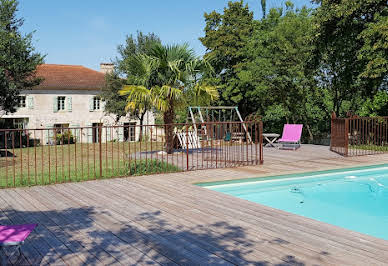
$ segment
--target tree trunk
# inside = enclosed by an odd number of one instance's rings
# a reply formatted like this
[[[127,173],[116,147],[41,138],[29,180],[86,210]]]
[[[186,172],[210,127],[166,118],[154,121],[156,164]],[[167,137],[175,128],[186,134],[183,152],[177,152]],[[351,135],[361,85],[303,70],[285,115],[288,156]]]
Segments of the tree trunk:
[[[142,141],[143,135],[143,131],[144,117],[146,113],[147,112],[143,112],[139,117],[138,115],[140,127],[139,136],[139,141]]]
[[[174,109],[172,104],[170,104],[170,108],[165,112],[164,111],[163,117],[165,125],[166,148],[166,152],[169,154],[172,154],[174,149],[173,145],[174,143],[174,137],[173,126],[175,115]]]
[[[314,141],[314,137],[312,133],[311,129],[308,123],[307,124],[307,119],[305,120],[306,122],[305,121],[306,126],[309,136],[310,141],[313,142]]]

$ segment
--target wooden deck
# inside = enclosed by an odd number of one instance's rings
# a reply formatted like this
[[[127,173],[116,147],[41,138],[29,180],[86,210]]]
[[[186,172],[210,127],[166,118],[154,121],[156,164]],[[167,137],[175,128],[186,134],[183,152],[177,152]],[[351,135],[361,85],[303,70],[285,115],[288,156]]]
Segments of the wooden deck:
[[[192,185],[193,182],[200,182],[281,174],[374,164],[388,163],[388,155],[380,155],[351,158],[344,158],[328,151],[326,147],[305,145],[296,152],[265,149],[265,164],[261,166],[227,169],[218,169],[184,173],[94,181],[39,187],[0,190],[0,224],[39,223],[39,226],[23,246],[23,255],[18,261],[10,257],[10,263],[20,265],[58,264],[63,265],[151,265],[155,264],[172,265],[311,265],[386,265],[388,261],[388,241],[379,239],[257,204]]]

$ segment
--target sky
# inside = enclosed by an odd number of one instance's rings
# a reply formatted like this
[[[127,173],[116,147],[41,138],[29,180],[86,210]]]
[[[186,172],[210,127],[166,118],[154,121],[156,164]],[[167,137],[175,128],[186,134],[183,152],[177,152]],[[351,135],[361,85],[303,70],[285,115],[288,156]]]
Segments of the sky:
[[[153,32],[161,38],[162,42],[167,44],[187,42],[199,56],[204,54],[205,50],[198,38],[204,35],[203,31],[205,24],[203,14],[215,10],[221,12],[227,6],[228,0],[102,0],[19,0],[19,10],[18,17],[23,17],[25,21],[21,32],[28,33],[34,31],[33,39],[36,50],[45,56],[45,63],[82,65],[99,71],[100,62],[111,62],[117,55],[117,46],[125,43],[126,36],[141,31],[145,33]],[[256,19],[261,17],[260,0],[245,0],[253,11]],[[286,0],[267,0],[267,8],[281,6]],[[306,5],[311,6],[310,0],[293,0],[297,8]]]

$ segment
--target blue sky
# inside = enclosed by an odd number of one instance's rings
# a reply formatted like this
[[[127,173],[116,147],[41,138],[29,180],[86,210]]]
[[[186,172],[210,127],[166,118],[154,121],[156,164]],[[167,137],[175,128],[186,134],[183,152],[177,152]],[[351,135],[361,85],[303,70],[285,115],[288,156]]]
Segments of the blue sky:
[[[124,43],[127,34],[136,34],[137,29],[146,33],[153,32],[160,36],[164,43],[179,43],[188,42],[198,55],[202,55],[206,51],[198,39],[203,35],[203,29],[205,24],[203,16],[204,12],[210,12],[214,10],[221,11],[227,4],[228,0],[113,0],[66,0],[62,1],[50,0],[19,0],[19,16],[24,17],[25,23],[22,30],[26,32],[36,31],[34,35],[34,43],[37,50],[46,56],[46,63],[83,65],[98,70],[100,62],[109,62],[117,56],[117,45]],[[246,0],[257,18],[261,15],[260,0]],[[267,0],[269,7],[278,6],[285,2],[285,0]],[[299,7],[305,4],[310,5],[309,0],[294,0],[295,5]]]

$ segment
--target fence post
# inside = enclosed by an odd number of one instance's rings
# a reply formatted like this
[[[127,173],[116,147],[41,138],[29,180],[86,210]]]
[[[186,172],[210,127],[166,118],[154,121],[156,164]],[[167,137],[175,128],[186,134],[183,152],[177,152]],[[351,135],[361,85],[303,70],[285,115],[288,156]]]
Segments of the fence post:
[[[345,140],[344,147],[345,151],[344,152],[344,156],[346,156],[346,158],[349,154],[349,120],[350,122],[349,118],[345,118],[344,139]]]
[[[186,124],[186,156],[187,172],[189,169],[189,143],[188,128],[188,124]]]
[[[263,152],[263,123],[261,120],[259,123],[259,139],[260,155],[260,164],[262,165],[264,163]]]
[[[98,135],[99,149],[99,166],[100,176],[100,180],[102,177],[102,166],[103,168],[102,163],[102,124],[99,124],[98,131],[99,131]]]
[[[330,134],[331,132],[330,137],[330,151],[333,151],[333,145],[332,147],[334,136],[333,138],[334,130],[334,119],[336,119],[336,115],[334,111],[333,111],[331,115],[331,129]]]

